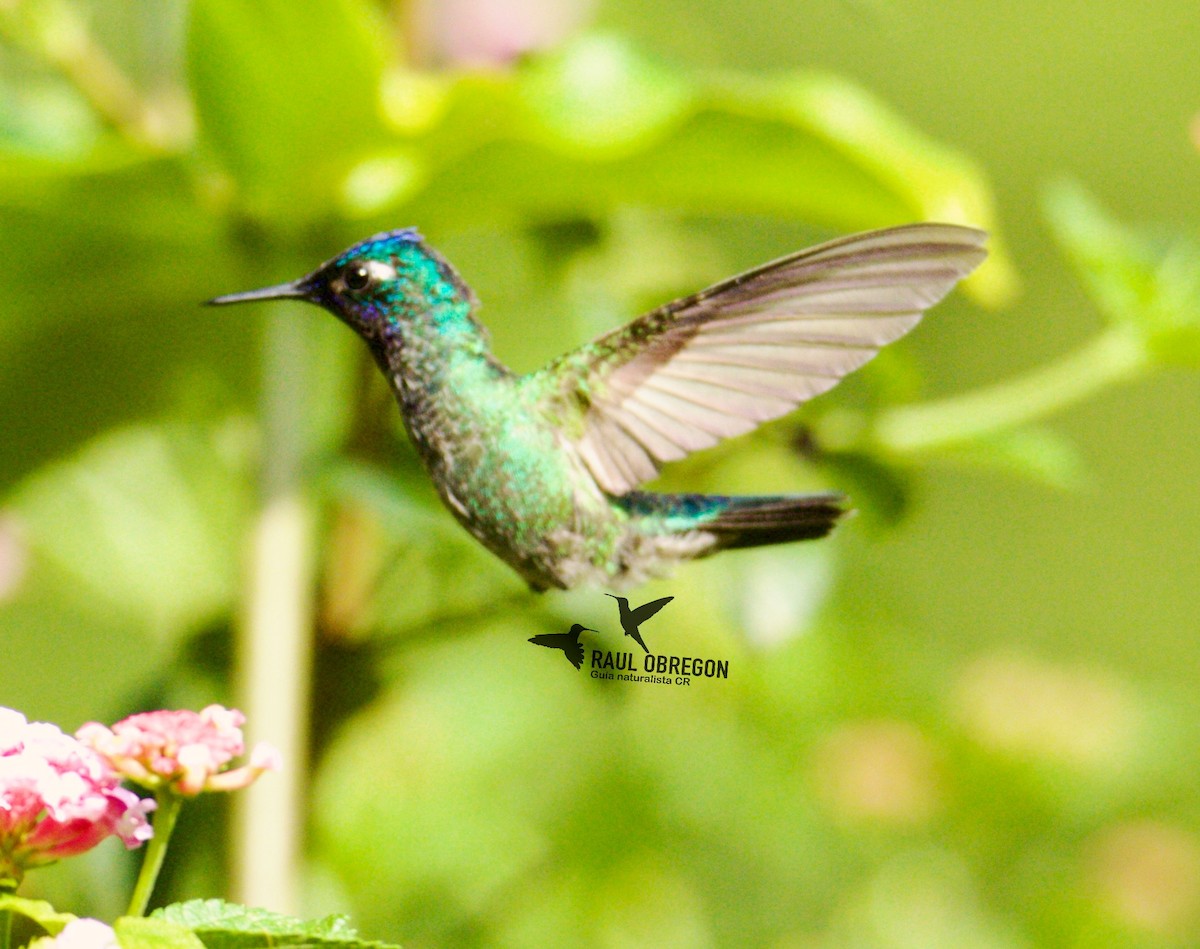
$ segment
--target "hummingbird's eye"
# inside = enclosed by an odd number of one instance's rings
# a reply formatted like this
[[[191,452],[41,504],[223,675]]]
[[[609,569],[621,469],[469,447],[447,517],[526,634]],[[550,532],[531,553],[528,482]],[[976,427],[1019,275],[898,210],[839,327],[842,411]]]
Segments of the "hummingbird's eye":
[[[347,288],[354,291],[361,290],[367,286],[371,280],[371,272],[367,265],[362,263],[349,266],[343,271],[342,277],[342,281]]]

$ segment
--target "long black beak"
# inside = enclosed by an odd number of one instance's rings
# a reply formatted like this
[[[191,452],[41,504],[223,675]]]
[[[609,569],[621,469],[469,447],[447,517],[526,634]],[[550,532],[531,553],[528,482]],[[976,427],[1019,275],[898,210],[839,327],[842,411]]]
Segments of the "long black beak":
[[[291,282],[263,288],[220,296],[206,301],[206,305],[223,305],[282,299],[298,299],[313,300],[312,290],[307,281],[307,277]]]

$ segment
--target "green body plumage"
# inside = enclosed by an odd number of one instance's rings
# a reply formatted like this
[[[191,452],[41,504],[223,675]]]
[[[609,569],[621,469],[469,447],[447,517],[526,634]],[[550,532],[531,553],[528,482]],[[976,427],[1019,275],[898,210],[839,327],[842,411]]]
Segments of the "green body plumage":
[[[721,549],[823,536],[843,512],[837,495],[754,498],[648,494],[633,490],[662,463],[773,418],[829,386],[907,328],[983,257],[980,232],[946,225],[917,225],[831,243],[777,262],[654,312],[528,375],[516,376],[491,356],[486,332],[474,318],[475,298],[451,266],[410,230],[389,232],[361,242],[296,282],[211,300],[218,304],[291,297],[324,305],[363,337],[396,393],[407,430],[447,507],[470,532],[539,590],[581,584],[628,585],[681,561]]]

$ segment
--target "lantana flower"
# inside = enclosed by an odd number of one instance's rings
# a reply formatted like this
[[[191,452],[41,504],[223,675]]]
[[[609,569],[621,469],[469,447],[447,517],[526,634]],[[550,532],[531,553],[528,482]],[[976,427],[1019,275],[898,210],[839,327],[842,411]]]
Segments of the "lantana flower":
[[[40,949],[115,949],[120,949],[120,944],[113,929],[99,920],[88,918],[78,918],[69,922],[57,936],[51,939],[40,940],[36,943]]]
[[[48,723],[28,722],[23,714],[0,706],[0,881],[19,882],[27,869],[87,851],[107,837],[115,834],[131,849],[153,836],[145,815],[156,805],[119,786],[119,777],[105,759],[94,750]]]
[[[280,761],[278,750],[266,743],[259,743],[251,752],[248,764],[228,770],[223,770],[235,758],[243,754],[245,747],[241,726],[245,720],[242,712],[211,704],[198,713],[190,710],[165,710],[136,714],[116,723],[111,729],[97,723],[88,723],[78,730],[77,737],[106,758],[118,772],[132,782],[155,791],[167,789],[187,798],[205,791],[229,791],[249,786],[265,771],[279,769]]]

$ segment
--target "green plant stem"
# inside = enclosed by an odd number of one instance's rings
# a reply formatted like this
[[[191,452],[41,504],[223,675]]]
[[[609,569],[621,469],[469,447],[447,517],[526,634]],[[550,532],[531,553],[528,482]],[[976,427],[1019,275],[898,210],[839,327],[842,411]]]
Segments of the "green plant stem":
[[[314,598],[313,564],[314,518],[302,481],[307,435],[305,412],[310,359],[302,327],[285,305],[270,313],[263,357],[263,502],[253,536],[243,620],[238,631],[237,657],[238,703],[256,734],[270,739],[280,750],[286,767],[268,780],[258,782],[237,797],[232,891],[239,901],[284,912],[296,911],[296,874],[301,852],[302,806],[307,749]]]
[[[238,901],[287,913],[295,911],[295,872],[301,849],[302,807],[307,741],[312,619],[312,517],[307,503],[298,490],[268,499],[255,530],[246,617],[239,644],[239,704],[259,735],[269,735],[285,762],[284,770],[265,781],[256,782],[237,798],[233,890]]]
[[[11,941],[12,919],[13,915],[12,910],[0,910],[0,949],[10,949]],[[14,895],[19,882],[6,878],[0,881],[0,896]]]
[[[1123,326],[1110,327],[1082,348],[1015,378],[950,399],[891,409],[881,415],[872,433],[874,444],[896,454],[912,454],[994,434],[1037,419],[1082,400],[1104,387],[1130,379],[1147,366],[1147,354],[1142,340]]]
[[[131,899],[127,915],[137,917],[144,916],[164,861],[166,851],[184,799],[167,788],[156,793],[157,808],[153,822],[154,835],[149,842],[145,856]]]

